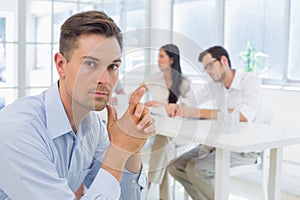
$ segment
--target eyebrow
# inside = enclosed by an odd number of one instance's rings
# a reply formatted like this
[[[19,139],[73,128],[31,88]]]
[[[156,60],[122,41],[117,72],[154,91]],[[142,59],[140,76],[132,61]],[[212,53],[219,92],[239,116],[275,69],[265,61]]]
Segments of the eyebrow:
[[[97,61],[101,61],[99,59],[91,56],[84,56],[81,58],[86,59],[91,59]]]
[[[91,59],[99,62],[100,60],[99,59],[92,56],[84,56],[81,58],[86,59]],[[121,59],[116,59],[112,61],[112,63],[119,62],[121,62]]]
[[[113,64],[115,62],[122,62],[121,59],[117,59],[113,60]]]

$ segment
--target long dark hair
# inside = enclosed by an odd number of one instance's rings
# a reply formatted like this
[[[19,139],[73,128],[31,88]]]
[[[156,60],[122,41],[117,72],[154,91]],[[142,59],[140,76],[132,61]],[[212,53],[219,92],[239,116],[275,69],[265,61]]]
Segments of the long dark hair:
[[[180,63],[180,59],[179,50],[177,46],[173,44],[169,44],[162,46],[160,49],[165,51],[168,56],[168,57],[173,59],[173,62],[171,66],[171,72],[172,84],[170,88],[169,89],[169,93],[168,102],[171,103],[176,103],[178,100],[178,98],[181,94],[180,85],[181,87],[182,79],[182,73]]]

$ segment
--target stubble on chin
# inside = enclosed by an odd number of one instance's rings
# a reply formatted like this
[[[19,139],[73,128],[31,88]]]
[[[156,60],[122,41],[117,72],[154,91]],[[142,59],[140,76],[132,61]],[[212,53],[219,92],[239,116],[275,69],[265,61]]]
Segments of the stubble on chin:
[[[106,99],[108,100],[103,100],[103,99],[96,101],[98,100],[95,100],[94,109],[96,111],[100,111],[104,109],[108,103],[109,102],[109,98]]]

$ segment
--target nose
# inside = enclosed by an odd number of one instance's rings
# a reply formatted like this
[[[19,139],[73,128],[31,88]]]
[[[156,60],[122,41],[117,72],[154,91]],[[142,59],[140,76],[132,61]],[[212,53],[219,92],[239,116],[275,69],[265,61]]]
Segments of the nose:
[[[98,80],[98,84],[106,85],[110,83],[110,80],[107,69],[103,70],[105,71],[100,72],[99,79]]]

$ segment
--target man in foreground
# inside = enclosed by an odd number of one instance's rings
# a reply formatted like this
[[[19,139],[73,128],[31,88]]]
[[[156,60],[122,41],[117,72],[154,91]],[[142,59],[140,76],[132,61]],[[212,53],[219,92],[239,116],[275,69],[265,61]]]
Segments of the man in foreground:
[[[74,193],[83,182],[88,189],[82,199],[145,199],[147,191],[147,178],[142,171],[142,165],[139,153],[148,138],[155,133],[154,120],[150,117],[149,110],[139,103],[146,89],[141,87],[132,93],[126,113],[119,120],[114,108],[107,104],[118,78],[118,71],[121,61],[122,39],[119,28],[104,12],[90,11],[76,14],[67,19],[61,27],[60,44],[60,50],[55,55],[54,60],[59,76],[59,81],[40,95],[20,99],[3,109],[0,113],[0,158],[1,162],[0,171],[0,199],[36,199],[41,200],[54,199],[75,200]],[[108,111],[107,129],[95,111],[101,111],[106,107]]]

